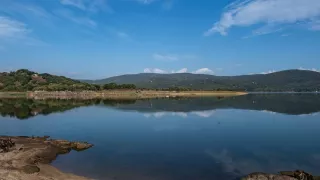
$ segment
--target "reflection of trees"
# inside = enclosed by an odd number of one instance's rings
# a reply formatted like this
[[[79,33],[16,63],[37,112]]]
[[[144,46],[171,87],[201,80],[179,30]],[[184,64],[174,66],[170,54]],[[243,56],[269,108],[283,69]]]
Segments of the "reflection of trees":
[[[320,94],[259,94],[255,95],[251,94],[252,95],[234,97],[226,98],[194,98],[190,99],[186,98],[178,99],[155,99],[146,101],[144,100],[140,100],[133,104],[120,106],[116,107],[122,110],[134,110],[147,113],[154,112],[160,112],[164,111],[173,112],[181,112],[204,111],[219,109],[241,109],[252,110],[267,111],[294,115],[315,113],[320,111]]]
[[[17,117],[19,119],[26,119],[40,114],[44,115],[48,115],[52,113],[60,112],[64,112],[72,109],[84,106],[98,105],[101,104],[101,100],[97,99],[84,100],[82,99],[72,99],[68,100],[64,99],[48,99],[44,100],[24,99],[0,99],[0,110],[1,116]],[[112,100],[102,100],[102,104],[110,106],[116,106],[117,104],[134,103],[134,101],[120,101],[120,102]]]
[[[26,119],[35,116],[39,114],[46,115],[57,112],[63,112],[78,107],[96,105],[103,107],[112,107],[119,110],[130,110],[144,113],[167,112],[179,112],[183,113],[190,112],[196,112],[203,116],[209,116],[204,112],[213,112],[217,109],[241,109],[267,111],[294,115],[315,113],[320,111],[320,94],[261,94],[259,95],[252,95],[224,98],[186,98],[164,99],[134,100],[108,100],[92,99],[88,100],[82,99],[48,99],[44,100],[26,99],[0,99],[0,112],[2,116],[16,117],[20,119]]]

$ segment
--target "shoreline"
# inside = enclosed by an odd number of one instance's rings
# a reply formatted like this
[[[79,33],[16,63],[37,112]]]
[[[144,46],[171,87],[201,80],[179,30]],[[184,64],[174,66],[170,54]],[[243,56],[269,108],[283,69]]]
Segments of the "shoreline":
[[[225,91],[179,91],[181,92],[175,91],[166,91],[144,90],[111,90],[109,91],[78,91],[80,92],[62,91],[50,92],[46,91],[24,92],[0,92],[0,98],[24,98],[45,99],[49,99],[53,98],[62,99],[116,99],[114,100],[121,99],[142,99],[163,98],[186,97],[228,97],[239,96],[249,94],[245,92]]]
[[[0,179],[17,180],[59,180],[63,179],[74,180],[89,180],[89,178],[79,176],[67,173],[65,173],[50,165],[50,163],[56,159],[58,155],[65,154],[69,153],[72,150],[78,151],[82,151],[90,148],[94,145],[84,142],[74,142],[63,140],[59,140],[47,139],[50,137],[37,137],[15,136],[0,136]]]

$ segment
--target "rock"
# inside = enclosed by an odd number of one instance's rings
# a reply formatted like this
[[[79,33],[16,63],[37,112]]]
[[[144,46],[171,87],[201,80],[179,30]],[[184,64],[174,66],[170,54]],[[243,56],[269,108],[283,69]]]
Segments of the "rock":
[[[94,146],[93,145],[86,142],[75,142],[73,143],[72,144],[72,149],[78,151],[82,151],[90,148]]]
[[[94,146],[93,145],[86,142],[72,142],[64,140],[49,140],[45,142],[48,143],[49,143],[59,148],[62,154],[64,154],[70,152],[72,150],[78,151],[82,151],[90,148]]]
[[[280,172],[281,175],[285,175],[288,176],[293,177],[298,180],[314,180],[314,177],[310,174],[301,170],[298,170],[294,171],[284,171]]]
[[[253,173],[241,179],[244,180],[320,180],[320,177],[316,176],[314,176],[308,173],[301,170],[298,170],[294,171],[282,171],[278,174],[280,175],[269,174],[263,173]]]
[[[253,173],[241,179],[244,180],[295,180],[297,179],[288,176],[282,175],[277,175],[262,173]]]
[[[40,168],[34,165],[27,165],[22,168],[23,172],[27,174],[31,174],[35,173],[40,172]]]
[[[9,138],[5,139],[0,139],[0,153],[3,152],[8,152],[11,150],[9,149],[15,146],[15,142],[14,142]]]
[[[50,163],[56,159],[59,154],[65,154],[73,150],[84,150],[89,148],[94,145],[88,143],[74,142],[62,140],[58,140],[48,139],[49,137],[42,137],[12,136],[11,137],[5,136],[0,136],[1,145],[4,150],[0,149],[4,153],[0,153],[0,180],[4,179],[19,180],[60,180],[64,179],[81,180],[88,180],[88,178],[80,177],[75,175],[69,174],[64,173],[51,166],[50,167]]]

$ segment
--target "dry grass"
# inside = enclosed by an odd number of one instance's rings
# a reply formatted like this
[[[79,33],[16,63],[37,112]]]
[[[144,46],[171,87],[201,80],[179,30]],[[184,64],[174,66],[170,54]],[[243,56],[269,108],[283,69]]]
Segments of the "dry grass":
[[[0,93],[0,98],[21,97],[34,98],[36,99],[41,98],[54,98],[69,99],[73,98],[88,99],[98,98],[107,99],[143,99],[158,98],[181,97],[221,97],[238,96],[248,94],[244,92],[222,91],[184,91],[180,92],[172,91],[164,91],[146,90],[142,91],[136,90],[111,90],[109,91],[92,91],[70,92],[65,91],[55,92],[49,92],[41,91],[37,92],[19,93],[10,92],[6,93]]]

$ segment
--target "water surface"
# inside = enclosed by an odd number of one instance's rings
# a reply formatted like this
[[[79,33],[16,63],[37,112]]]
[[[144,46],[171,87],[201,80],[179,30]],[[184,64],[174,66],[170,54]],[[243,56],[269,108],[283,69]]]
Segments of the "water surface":
[[[236,179],[248,173],[259,171],[273,173],[283,170],[290,170],[301,169],[319,175],[320,159],[320,94],[263,94],[226,98],[161,99],[130,101],[92,100],[52,100],[0,99],[0,135],[49,135],[53,138],[87,141],[94,144],[94,148],[79,153],[73,152],[67,155],[59,156],[53,165],[64,171],[99,179],[118,180],[189,180]]]

